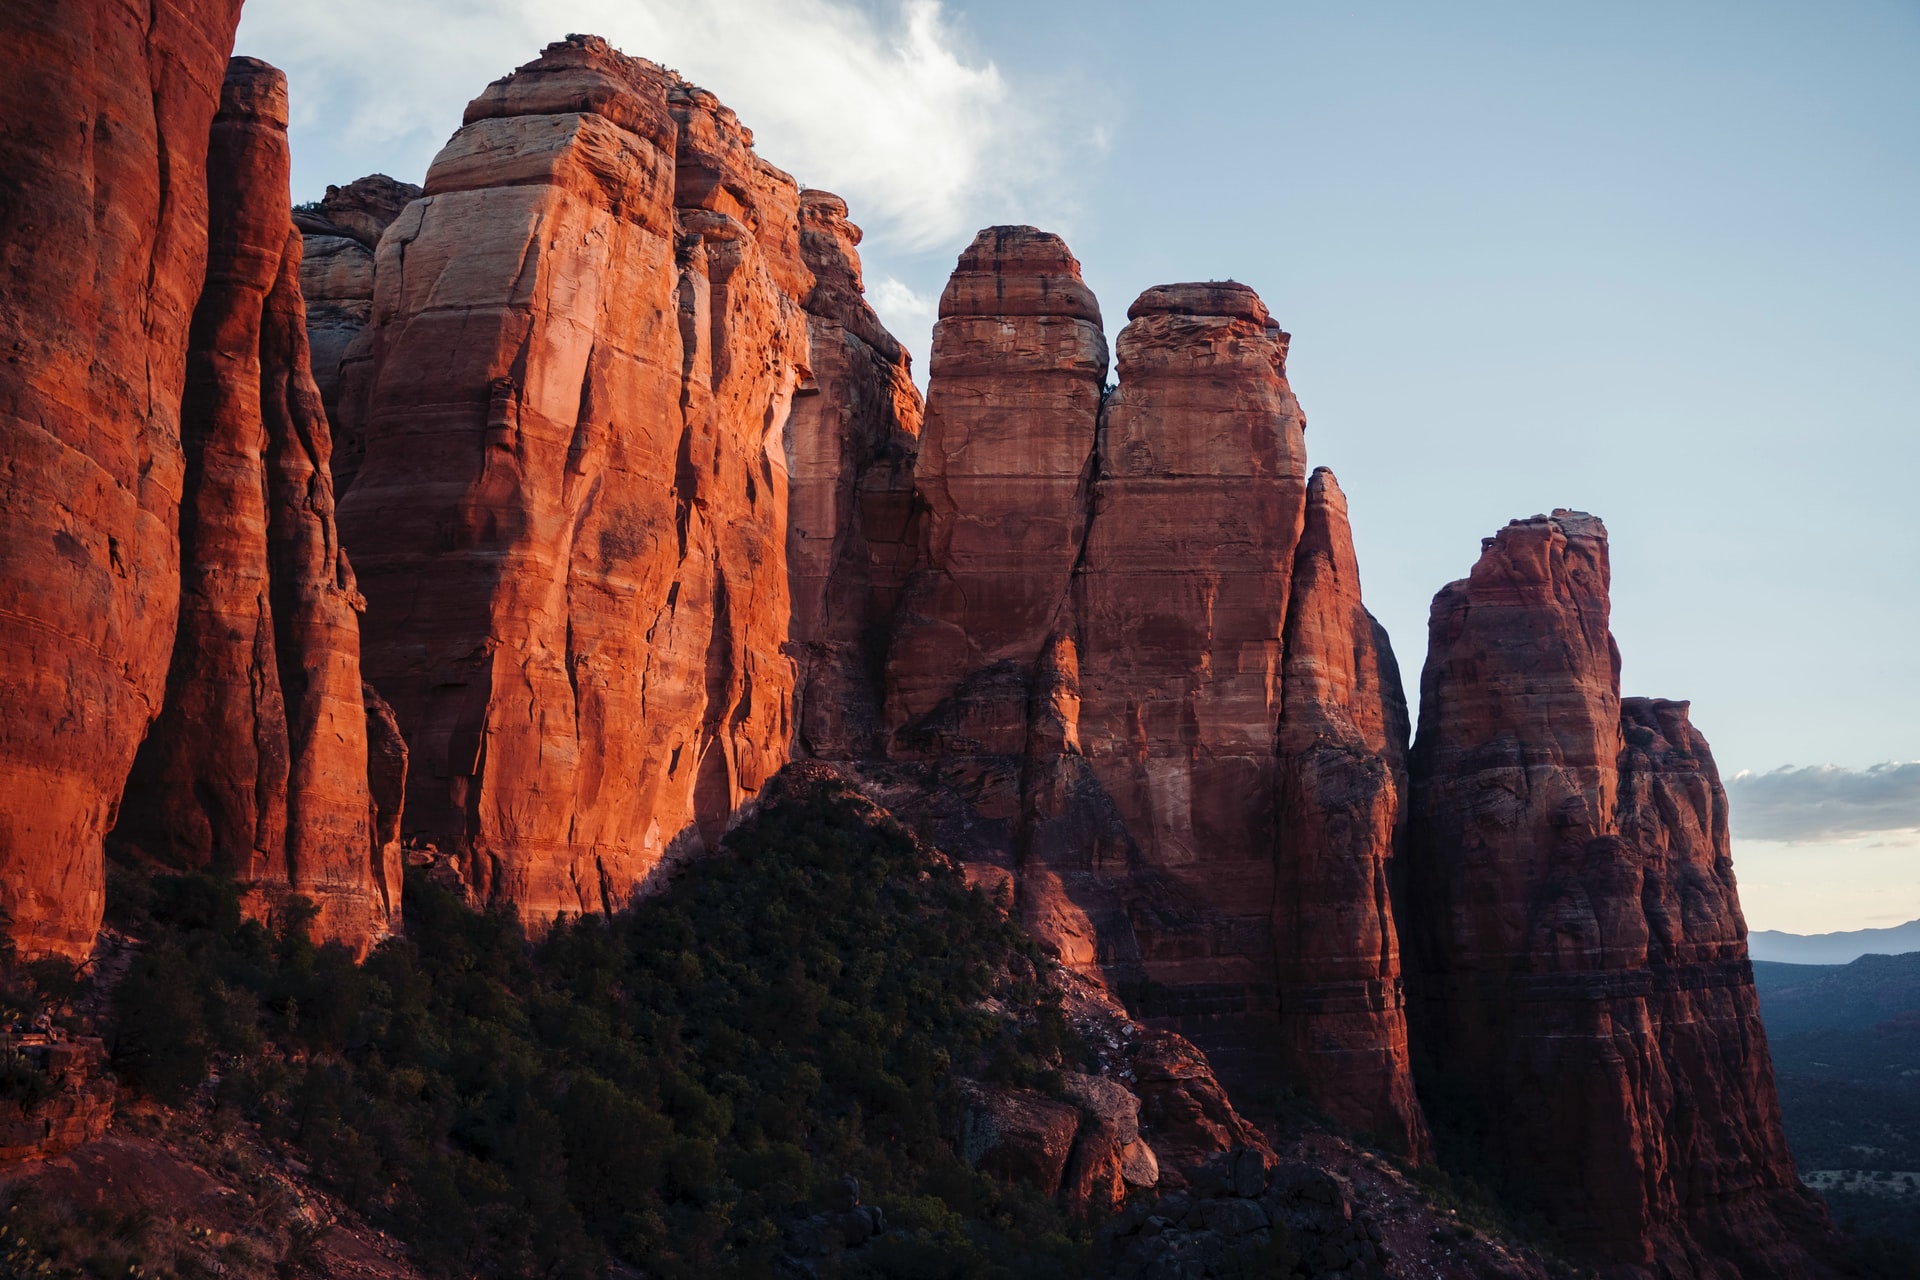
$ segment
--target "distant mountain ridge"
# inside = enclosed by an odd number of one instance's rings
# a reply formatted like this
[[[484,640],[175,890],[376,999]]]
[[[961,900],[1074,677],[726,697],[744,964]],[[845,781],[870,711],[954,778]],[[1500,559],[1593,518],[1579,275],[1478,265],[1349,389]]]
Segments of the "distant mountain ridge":
[[[1808,935],[1769,930],[1752,931],[1747,938],[1752,960],[1811,965],[1846,965],[1864,955],[1898,955],[1920,950],[1920,919],[1895,926]]]
[[[1781,1036],[1817,1031],[1867,1031],[1900,1015],[1920,1014],[1920,952],[1894,956],[1868,955],[1842,966],[1798,965],[1756,960],[1753,969],[1764,1024],[1777,1049]]]

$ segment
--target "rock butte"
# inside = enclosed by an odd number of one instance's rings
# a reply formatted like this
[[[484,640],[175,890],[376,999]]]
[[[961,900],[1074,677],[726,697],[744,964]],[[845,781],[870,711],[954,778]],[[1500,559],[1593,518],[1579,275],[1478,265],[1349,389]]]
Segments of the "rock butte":
[[[1596,517],[1560,510],[1511,524],[1487,541],[1472,574],[1435,597],[1412,770],[1411,834],[1403,897],[1414,1042],[1437,1079],[1485,1118],[1491,1154],[1518,1187],[1544,1207],[1569,1245],[1624,1268],[1618,1274],[1778,1277],[1823,1275],[1834,1251],[1823,1209],[1800,1187],[1785,1145],[1728,851],[1727,804],[1706,741],[1687,721],[1687,703],[1619,697],[1617,651],[1609,629],[1607,532]]]
[[[406,829],[457,853],[481,897],[515,904],[532,920],[622,906],[671,849],[710,846],[734,809],[787,760],[793,686],[785,557],[788,475],[781,437],[792,396],[809,374],[797,187],[752,153],[748,131],[709,95],[594,38],[575,37],[490,87],[467,108],[465,124],[433,162],[424,190],[380,239],[372,321],[372,376],[364,463],[340,507],[340,525],[368,600],[364,635],[367,675],[390,703],[411,752]]]
[[[12,198],[0,204],[0,447],[0,907],[19,953],[85,956],[101,917],[104,832],[132,856],[235,875],[256,913],[315,898],[322,934],[364,949],[390,921],[402,835],[452,856],[477,896],[540,921],[623,906],[674,856],[705,850],[791,755],[857,783],[952,852],[1058,953],[1129,1057],[1126,1098],[1089,1076],[1059,1099],[979,1090],[980,1163],[1100,1204],[1210,1156],[1234,1177],[1261,1143],[1216,1079],[1291,1082],[1341,1122],[1419,1159],[1430,1145],[1409,1062],[1422,1061],[1442,1106],[1483,1112],[1493,1164],[1536,1197],[1569,1244],[1623,1276],[1822,1276],[1836,1245],[1786,1155],[1728,856],[1725,795],[1684,703],[1619,698],[1601,523],[1571,511],[1513,523],[1435,603],[1414,750],[1392,649],[1363,605],[1345,499],[1330,472],[1308,473],[1303,417],[1286,380],[1287,339],[1253,290],[1229,281],[1156,286],[1129,307],[1111,388],[1100,311],[1065,243],[1033,227],[989,227],[963,252],[941,301],[924,415],[903,351],[867,305],[847,206],[766,164],[735,114],[670,71],[574,35],[477,96],[419,190],[375,174],[294,215],[287,209],[284,78],[247,58],[220,84],[239,4],[205,0],[138,13],[104,0],[0,9],[0,170]]]

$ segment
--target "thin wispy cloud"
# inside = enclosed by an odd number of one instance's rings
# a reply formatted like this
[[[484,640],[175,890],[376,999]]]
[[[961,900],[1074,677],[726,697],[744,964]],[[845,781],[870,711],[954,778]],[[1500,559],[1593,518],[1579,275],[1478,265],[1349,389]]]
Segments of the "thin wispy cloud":
[[[1727,781],[1733,834],[1747,839],[1798,842],[1830,841],[1877,833],[1920,829],[1920,762],[1888,762],[1858,771],[1830,765],[1782,768],[1762,773],[1743,771]]]
[[[1051,140],[1067,135],[1041,91],[1015,83],[975,49],[937,0],[909,0],[877,6],[842,0],[451,0],[249,0],[238,47],[287,69],[291,80],[296,159],[305,135],[336,153],[361,153],[396,176],[418,182],[433,154],[457,126],[464,104],[488,82],[532,58],[547,43],[575,31],[598,33],[623,50],[671,66],[720,97],[756,132],[756,150],[806,183],[847,197],[855,219],[895,250],[910,251],[953,243],[984,222],[1060,216],[1059,158]]]

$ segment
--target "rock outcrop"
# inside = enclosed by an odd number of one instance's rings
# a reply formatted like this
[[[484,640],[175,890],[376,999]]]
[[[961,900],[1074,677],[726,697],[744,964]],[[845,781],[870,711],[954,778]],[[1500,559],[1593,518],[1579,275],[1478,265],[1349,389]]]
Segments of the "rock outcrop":
[[[281,72],[253,58],[230,62],[211,136],[207,180],[212,199],[208,277],[191,325],[181,429],[186,465],[181,511],[182,602],[162,711],[136,758],[112,841],[129,853],[169,867],[218,870],[238,879],[259,914],[274,913],[295,893],[317,906],[314,935],[363,951],[385,932],[398,895],[398,863],[378,839],[368,776],[367,714],[359,666],[358,609],[362,603],[334,528],[327,423],[310,371],[299,277],[302,242],[289,217],[286,79]]]
[[[321,202],[294,210],[294,221],[305,239],[300,274],[313,372],[329,421],[333,445],[331,468],[336,497],[349,489],[363,455],[371,359],[370,325],[374,287],[375,253],[382,233],[423,189],[376,173],[342,186],[329,186]]]
[[[531,919],[621,906],[671,848],[711,844],[736,806],[786,759],[794,669],[781,650],[788,632],[785,424],[791,398],[808,374],[798,187],[752,152],[750,133],[709,95],[592,37],[572,37],[480,94],[430,170],[425,189],[379,242],[372,332],[373,370],[365,461],[341,508],[341,527],[367,597],[367,676],[389,701],[411,751],[405,827],[461,857],[479,894],[516,905]]]
[[[1799,1185],[1785,1146],[1733,878],[1723,793],[1705,739],[1688,723],[1686,703],[1619,698],[1617,650],[1610,635],[1606,530],[1592,515],[1559,511],[1512,524],[1487,541],[1471,575],[1435,596],[1412,771],[1411,831],[1402,902],[1414,1036],[1450,1120],[1484,1126],[1489,1154],[1520,1194],[1537,1200],[1568,1244],[1630,1274],[1761,1278],[1824,1275],[1825,1215]]]
[[[805,300],[814,385],[795,399],[784,437],[790,484],[786,555],[792,600],[790,647],[799,669],[795,699],[795,752],[831,760],[880,755],[887,643],[899,594],[914,561],[913,472],[922,420],[922,400],[911,379],[909,354],[880,323],[865,297],[857,249],[862,232],[848,220],[845,202],[828,192],[801,192],[801,251],[815,282]]]
[[[1363,606],[1346,501],[1331,471],[1320,467],[1309,480],[1304,531],[1296,552],[1285,636],[1277,769],[1278,855],[1273,927],[1284,1058],[1309,1095],[1337,1120],[1411,1156],[1426,1152],[1425,1123],[1412,1088],[1399,949],[1387,877],[1405,812],[1407,716],[1399,673],[1384,631]]]
[[[924,505],[923,552],[901,602],[888,669],[888,724],[920,754],[956,756],[1021,755],[1030,682],[1067,612],[1069,583],[1086,538],[1094,441],[1107,369],[1107,351],[1097,302],[1080,278],[1079,265],[1059,237],[1023,225],[986,228],[963,253],[940,301],[930,360],[926,420],[913,479]]]
[[[103,840],[136,748],[161,703],[179,586],[176,516],[182,469],[178,422],[189,319],[205,273],[206,145],[241,0],[189,0],[152,9],[101,0],[19,0],[0,9],[0,352],[0,616],[0,905],[6,938],[23,954],[86,955],[103,913]]]
[[[1304,419],[1284,375],[1288,340],[1251,288],[1227,282],[1160,286],[1139,296],[1116,343],[1119,383],[1106,408],[1094,515],[1075,592],[1079,636],[1078,739],[1093,773],[1125,823],[1131,847],[1128,917],[1142,978],[1161,990],[1158,1009],[1211,1052],[1266,1036],[1278,1003],[1273,922],[1278,854],[1273,813],[1275,736],[1282,706],[1282,639],[1306,499]]]
[[[887,674],[894,760],[924,762],[927,788],[942,797],[919,810],[941,837],[966,847],[975,878],[1010,891],[1025,925],[1075,968],[1103,974],[1147,1013],[1191,1035],[1228,1070],[1250,1076],[1286,1071],[1341,1119],[1416,1157],[1427,1142],[1411,1083],[1388,875],[1404,793],[1405,705],[1386,638],[1362,607],[1343,500],[1329,473],[1317,481],[1314,531],[1302,542],[1308,507],[1303,419],[1285,378],[1286,339],[1251,288],[1231,282],[1164,286],[1142,294],[1119,341],[1120,384],[1100,399],[1105,370],[1096,307],[1063,243],[1031,228],[991,228],[964,253],[942,302],[916,486],[924,504],[920,559],[901,602]]]

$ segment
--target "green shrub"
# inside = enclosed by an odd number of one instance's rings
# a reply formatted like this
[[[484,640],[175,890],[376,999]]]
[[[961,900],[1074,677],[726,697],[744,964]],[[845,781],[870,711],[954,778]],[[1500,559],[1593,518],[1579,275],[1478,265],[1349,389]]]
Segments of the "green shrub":
[[[179,1102],[220,1065],[216,1110],[257,1121],[265,1137],[298,1145],[317,1175],[377,1223],[409,1242],[431,1273],[596,1278],[615,1257],[663,1278],[768,1274],[788,1223],[821,1207],[841,1176],[858,1177],[867,1200],[892,1208],[898,1232],[861,1264],[865,1275],[1068,1276],[1082,1271],[1089,1235],[1034,1192],[1001,1186],[961,1166],[940,1135],[955,1067],[1043,1084],[1084,1055],[1045,981],[1035,982],[1035,947],[951,866],[844,789],[829,784],[771,802],[730,836],[725,853],[691,863],[665,892],[618,916],[562,919],[532,946],[512,913],[472,911],[420,875],[407,881],[405,931],[357,967],[339,948],[315,947],[297,910],[274,933],[242,920],[231,889],[208,877],[115,878],[123,916],[150,938],[122,989],[115,1054],[124,1079],[162,1101]],[[1027,998],[1037,1011],[1024,1025],[979,1009],[988,996]]]

